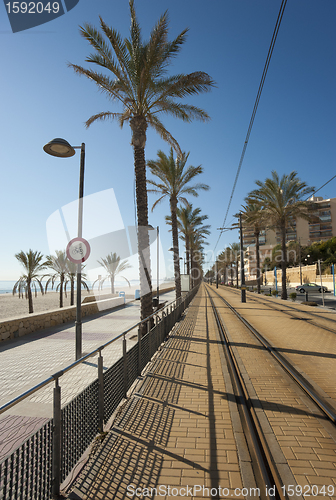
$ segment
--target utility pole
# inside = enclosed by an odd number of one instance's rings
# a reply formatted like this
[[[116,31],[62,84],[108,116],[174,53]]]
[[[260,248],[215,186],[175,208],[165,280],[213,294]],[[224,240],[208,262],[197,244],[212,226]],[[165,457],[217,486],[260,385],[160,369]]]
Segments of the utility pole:
[[[301,250],[300,237],[299,240],[299,261],[300,277],[300,285],[302,285],[302,272],[301,255]]]
[[[243,240],[242,219],[242,215],[240,211],[239,215],[239,219],[240,239],[240,253],[241,273],[241,301],[242,303],[246,303],[246,291],[245,282],[244,265],[244,261]]]

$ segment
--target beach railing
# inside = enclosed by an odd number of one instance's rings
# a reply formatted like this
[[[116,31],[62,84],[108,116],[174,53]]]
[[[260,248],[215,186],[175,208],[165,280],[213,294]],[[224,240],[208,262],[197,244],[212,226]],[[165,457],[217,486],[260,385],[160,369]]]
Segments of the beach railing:
[[[59,497],[61,485],[67,478],[96,436],[104,431],[105,426],[129,390],[196,294],[198,286],[185,296],[168,304],[145,319],[75,362],[9,402],[0,408],[0,415],[54,381],[53,398],[53,418],[46,422],[39,430],[29,437],[0,463],[0,500],[48,500]],[[61,400],[61,377],[89,358],[98,354],[98,369],[97,378],[63,408]],[[103,366],[103,350],[117,340],[122,340],[122,356],[104,371]],[[126,334],[138,327],[138,340],[128,351]],[[147,323],[147,333],[143,336],[141,325]]]

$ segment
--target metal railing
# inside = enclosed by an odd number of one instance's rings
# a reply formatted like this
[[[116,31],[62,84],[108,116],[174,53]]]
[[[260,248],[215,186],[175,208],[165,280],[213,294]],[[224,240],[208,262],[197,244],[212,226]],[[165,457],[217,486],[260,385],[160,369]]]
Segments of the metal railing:
[[[104,426],[117,408],[138,376],[150,360],[196,294],[198,286],[185,296],[170,303],[141,322],[137,323],[127,330],[16,398],[0,408],[0,415],[17,404],[54,381],[53,400],[53,418],[48,421],[36,432],[28,438],[0,463],[0,500],[48,500],[59,497],[61,483],[65,480],[98,433],[103,432]],[[98,354],[98,371],[97,378],[72,400],[62,408],[60,379],[65,374],[89,358]],[[122,356],[104,371],[102,351],[110,345],[122,338]],[[128,351],[126,334],[138,327],[138,340]],[[147,332],[143,337],[140,326],[147,322]]]

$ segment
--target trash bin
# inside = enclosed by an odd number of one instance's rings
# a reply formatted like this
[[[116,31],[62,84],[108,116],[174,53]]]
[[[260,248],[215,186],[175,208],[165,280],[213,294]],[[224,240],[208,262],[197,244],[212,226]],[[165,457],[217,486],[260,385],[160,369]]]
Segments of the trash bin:
[[[153,303],[153,307],[158,307],[159,305],[159,300],[156,296],[155,299],[154,297],[152,301]]]
[[[140,299],[140,290],[135,290],[135,299],[138,300]]]
[[[124,299],[124,305],[125,303],[125,292],[124,291],[120,291],[119,293],[119,297],[123,297]]]

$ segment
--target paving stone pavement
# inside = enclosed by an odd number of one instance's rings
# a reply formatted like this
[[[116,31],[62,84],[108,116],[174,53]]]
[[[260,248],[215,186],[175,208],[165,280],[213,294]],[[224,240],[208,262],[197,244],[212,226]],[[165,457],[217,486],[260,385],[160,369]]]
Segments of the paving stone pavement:
[[[58,325],[20,338],[0,343],[0,407],[48,378],[53,374],[75,362],[75,329],[74,324],[70,323],[63,326]],[[52,401],[54,384],[51,383],[0,415],[0,460],[21,443],[24,438],[40,427],[46,421],[52,417]],[[84,318],[82,323],[83,339],[83,352],[88,353],[125,331],[140,320],[140,312],[139,301],[129,301],[126,306],[110,312],[101,313],[89,318]],[[97,356],[93,356],[62,376],[60,380],[62,395],[62,407],[70,401],[97,377]],[[118,340],[103,350],[104,371],[122,356],[122,341]],[[137,334],[137,329],[127,334],[127,349],[131,348],[137,340],[130,338]],[[175,299],[175,291],[160,295],[160,300],[170,302]]]
[[[210,490],[221,492],[226,488],[233,494],[234,489],[243,487],[242,473],[238,461],[237,445],[231,420],[230,405],[233,395],[223,376],[219,347],[213,319],[208,319],[205,310],[205,297],[199,292],[191,304],[185,317],[171,333],[169,339],[157,355],[130,398],[114,421],[112,428],[96,453],[83,470],[70,497],[88,500],[129,498],[137,490],[138,496],[143,493],[143,498],[212,498]],[[146,493],[145,488],[157,488],[157,494]],[[234,498],[245,498],[237,494]]]

